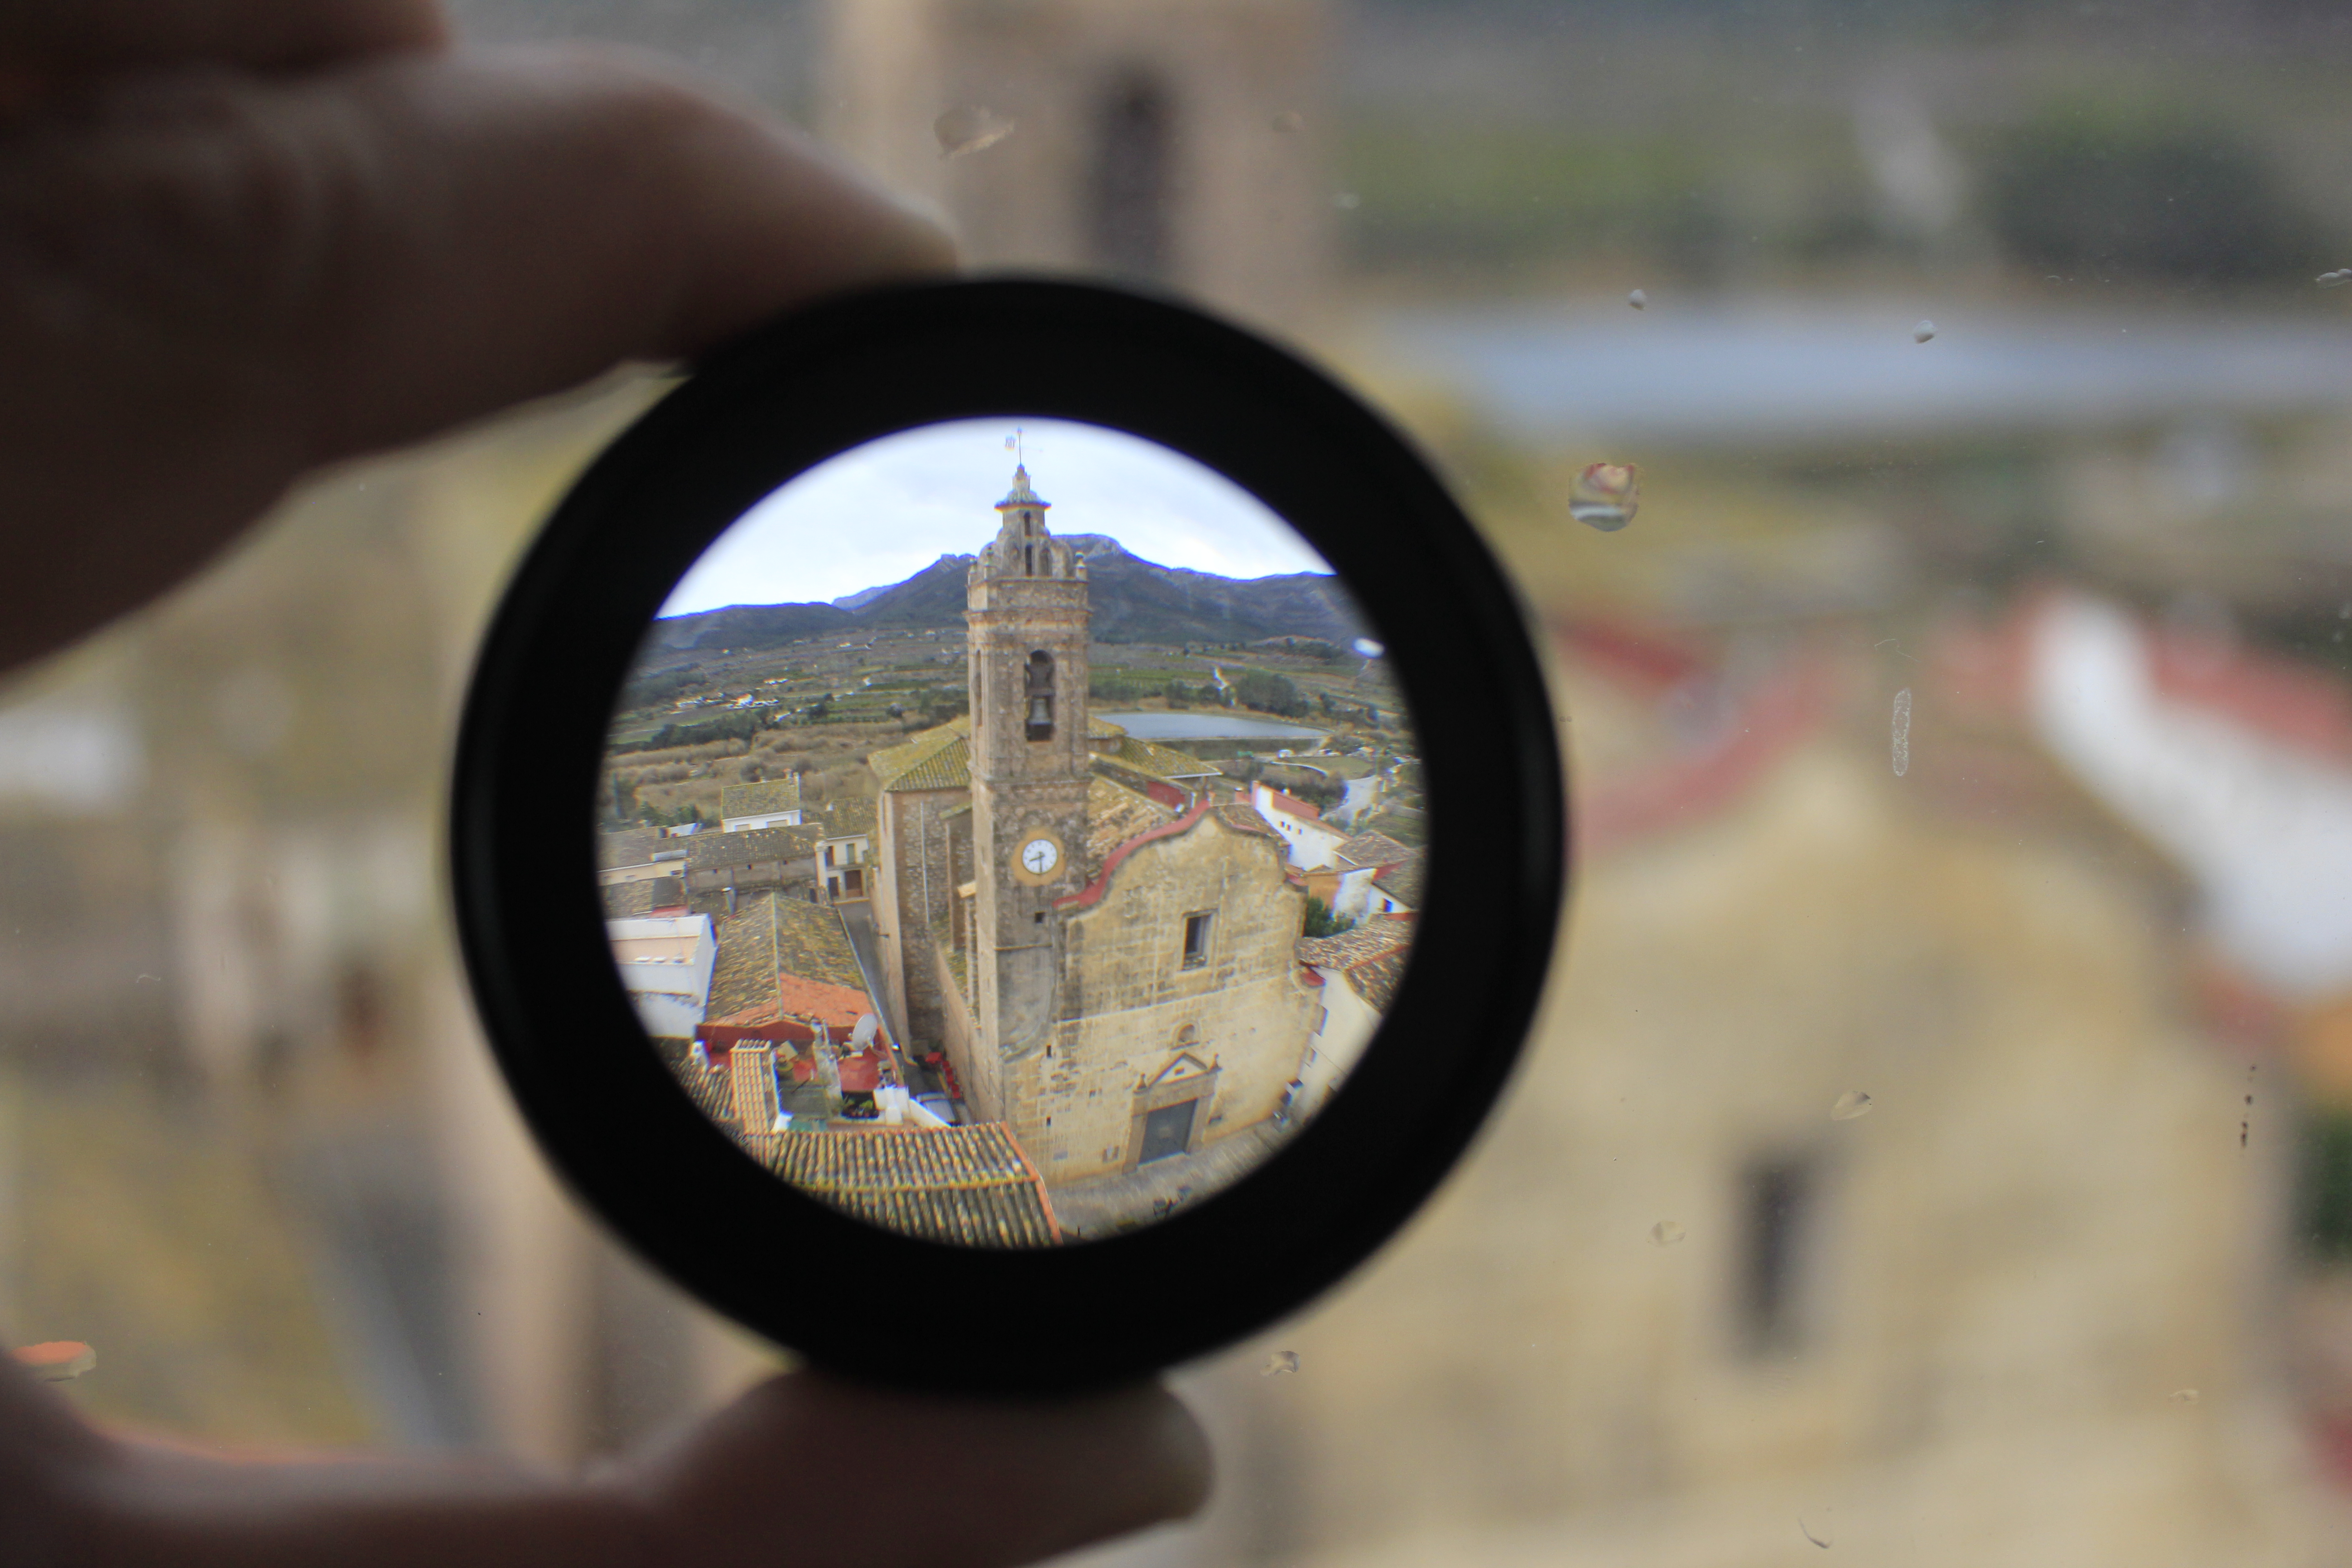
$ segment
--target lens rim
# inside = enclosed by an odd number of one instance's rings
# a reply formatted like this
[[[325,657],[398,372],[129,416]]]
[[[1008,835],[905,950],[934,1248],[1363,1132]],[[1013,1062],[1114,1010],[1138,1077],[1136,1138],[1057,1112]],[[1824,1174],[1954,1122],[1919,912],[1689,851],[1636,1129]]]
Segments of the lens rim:
[[[519,568],[484,642],[467,700],[455,765],[449,844],[460,942],[492,1051],[531,1131],[571,1188],[646,1260],[721,1313],[831,1369],[890,1384],[984,1394],[1061,1393],[1130,1381],[1232,1342],[1297,1310],[1353,1269],[1411,1217],[1459,1159],[1506,1084],[1544,985],[1569,873],[1566,795],[1542,668],[1511,584],[1432,469],[1384,420],[1300,358],[1193,308],[1126,289],[1000,277],[901,286],[820,303],[756,331],[715,354],[604,450],[565,496]],[[1151,1226],[1102,1240],[1034,1251],[971,1249],[911,1238],[856,1220],[772,1176],[701,1113],[649,1047],[610,957],[590,845],[612,703],[652,616],[688,566],[755,501],[825,458],[891,433],[959,418],[1066,417],[1130,432],[1194,458],[1250,490],[1323,553],[1378,630],[1420,742],[1430,828],[1423,906],[1394,1003],[1339,1093],[1245,1179]]]

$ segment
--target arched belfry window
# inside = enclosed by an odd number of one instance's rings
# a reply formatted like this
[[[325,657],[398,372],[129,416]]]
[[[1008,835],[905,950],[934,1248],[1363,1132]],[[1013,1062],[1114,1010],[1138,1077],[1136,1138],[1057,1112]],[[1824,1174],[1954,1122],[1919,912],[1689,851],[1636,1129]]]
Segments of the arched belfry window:
[[[1172,115],[1166,92],[1156,79],[1139,73],[1117,83],[1103,100],[1097,123],[1097,141],[1089,203],[1090,236],[1097,262],[1110,270],[1150,278],[1165,277],[1171,269],[1170,205],[1172,166]]]
[[[1030,742],[1049,741],[1054,737],[1055,724],[1054,711],[1055,670],[1053,657],[1045,650],[1035,650],[1030,655],[1024,672],[1024,693],[1026,710],[1025,735]]]

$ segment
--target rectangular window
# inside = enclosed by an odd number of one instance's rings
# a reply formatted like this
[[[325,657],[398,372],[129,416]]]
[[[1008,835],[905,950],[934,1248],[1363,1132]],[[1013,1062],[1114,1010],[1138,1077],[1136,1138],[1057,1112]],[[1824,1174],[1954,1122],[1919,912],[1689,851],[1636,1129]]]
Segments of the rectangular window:
[[[1190,969],[1204,965],[1207,960],[1209,931],[1212,917],[1209,913],[1197,913],[1185,918],[1182,967]]]
[[[1802,1270],[1808,1247],[1815,1178],[1808,1163],[1800,1160],[1780,1160],[1751,1166],[1745,1184],[1746,1221],[1737,1307],[1741,1348],[1752,1355],[1796,1350],[1801,1339]]]

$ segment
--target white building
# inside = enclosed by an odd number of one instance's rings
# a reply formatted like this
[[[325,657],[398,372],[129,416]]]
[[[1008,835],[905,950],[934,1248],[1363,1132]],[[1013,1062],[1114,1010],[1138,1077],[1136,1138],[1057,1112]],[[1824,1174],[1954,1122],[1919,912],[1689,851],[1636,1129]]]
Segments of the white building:
[[[1344,830],[1321,819],[1318,807],[1260,783],[1252,786],[1252,805],[1280,833],[1288,847],[1289,863],[1303,869],[1317,870],[1333,866],[1339,850],[1349,837]]]
[[[607,921],[608,940],[623,982],[648,1034],[657,1038],[690,1039],[704,1018],[718,948],[709,916],[693,915],[617,918]]]
[[[804,821],[799,778],[793,778],[723,787],[720,809],[722,831],[730,833],[780,826],[800,826]]]

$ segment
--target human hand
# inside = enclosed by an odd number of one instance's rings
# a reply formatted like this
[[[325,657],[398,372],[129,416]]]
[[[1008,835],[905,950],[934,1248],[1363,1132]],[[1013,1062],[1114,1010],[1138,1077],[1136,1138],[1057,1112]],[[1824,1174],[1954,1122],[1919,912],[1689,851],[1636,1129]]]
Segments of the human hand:
[[[434,0],[16,0],[0,12],[0,534],[17,594],[0,626],[0,669],[55,649],[169,588],[216,553],[307,468],[406,441],[590,377],[619,360],[680,357],[814,294],[949,268],[952,249],[940,230],[843,172],[793,134],[717,103],[655,61],[602,50],[451,51]]]
[[[13,1568],[732,1568],[789,1563],[798,1568],[1009,1568],[1191,1511],[1206,1493],[1206,1443],[1181,1405],[1158,1388],[1032,1405],[940,1400],[864,1391],[808,1373],[772,1379],[677,1437],[575,1483],[481,1462],[316,1459],[239,1462],[106,1437],[81,1425],[50,1391],[0,1365],[0,1502]]]
[[[452,54],[431,0],[19,0],[0,15],[0,349],[14,372],[0,391],[0,530],[17,594],[0,628],[0,668],[56,649],[188,576],[311,467],[423,436],[633,359],[681,356],[812,295],[950,267],[946,238],[785,132],[716,104],[651,63],[587,51]],[[234,1462],[100,1434],[13,1366],[0,1365],[0,1510],[11,1563],[403,1564],[595,1567],[604,1563],[1014,1564],[1192,1510],[1206,1489],[1205,1446],[1182,1406],[1155,1388],[1076,1402],[995,1405],[862,1392],[809,1373],[771,1381],[669,1444],[573,1481],[474,1460]]]

